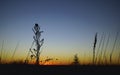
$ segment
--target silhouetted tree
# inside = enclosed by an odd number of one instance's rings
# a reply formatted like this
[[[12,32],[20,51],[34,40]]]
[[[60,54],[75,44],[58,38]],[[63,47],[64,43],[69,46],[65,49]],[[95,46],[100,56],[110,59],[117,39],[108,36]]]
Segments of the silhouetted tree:
[[[74,55],[74,60],[72,64],[75,65],[79,65],[79,60],[77,54]]]

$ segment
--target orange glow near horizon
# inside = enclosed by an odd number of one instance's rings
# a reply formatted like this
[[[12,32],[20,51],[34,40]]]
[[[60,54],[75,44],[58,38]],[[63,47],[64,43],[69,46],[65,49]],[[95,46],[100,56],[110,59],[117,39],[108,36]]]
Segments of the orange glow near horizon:
[[[68,65],[72,64],[73,61],[68,62],[66,61],[67,62],[63,61],[65,62],[59,61],[47,61],[49,62],[44,62],[46,63],[42,62],[44,63],[40,62],[40,65]],[[17,63],[21,64],[24,63],[24,60],[18,59],[20,60],[7,61],[9,60],[4,60],[0,63],[9,63],[7,64],[12,63]],[[116,60],[118,59],[113,59],[113,62],[111,63],[109,62],[111,61],[107,60],[107,64],[116,64],[120,64],[120,61]],[[92,61],[86,61],[82,62],[83,61],[79,62],[81,66],[82,65],[92,64]],[[29,64],[35,64],[35,61],[29,61],[28,65]],[[103,65],[104,63],[105,65],[105,61],[101,61]],[[95,63],[98,64],[99,66],[99,63]]]
[[[43,53],[40,57],[42,58],[40,58],[42,62],[39,63],[42,65],[70,65],[74,60],[74,55],[70,54],[69,55],[69,56],[64,57],[66,56],[62,56],[58,55],[59,56],[55,55],[57,56],[53,55],[55,56],[49,55],[49,56],[52,60],[45,62],[46,59],[48,59],[48,56],[44,56],[44,55]],[[17,53],[15,54],[14,58],[11,58],[12,53],[11,55],[11,53],[7,54],[4,52],[3,56],[2,54],[2,59],[0,61],[3,63],[7,63],[16,62],[20,63],[18,62],[23,63],[25,60],[26,55],[25,57],[25,55],[23,56]],[[112,63],[110,63],[109,58],[110,60],[110,54],[109,56],[110,52],[107,52],[106,56],[107,60],[106,61],[108,62],[105,62],[105,60],[102,56],[101,59],[99,59],[99,56],[96,56],[98,60],[96,63],[99,64],[97,63],[107,64],[105,63],[111,64],[120,64],[119,56],[118,52],[114,52],[112,58]],[[82,54],[79,54],[78,59],[79,57],[79,62],[81,65],[92,64],[92,54],[87,55],[83,56]],[[34,64],[35,62],[35,60],[29,62],[30,64]],[[31,60],[30,58],[29,60]],[[100,60],[100,62],[98,61]]]

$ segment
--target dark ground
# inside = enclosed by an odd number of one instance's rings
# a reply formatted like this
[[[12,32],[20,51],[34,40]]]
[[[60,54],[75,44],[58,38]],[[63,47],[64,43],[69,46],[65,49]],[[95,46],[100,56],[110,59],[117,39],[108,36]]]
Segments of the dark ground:
[[[120,65],[118,66],[119,65],[109,66],[91,66],[93,65],[89,66],[91,65],[83,66],[67,66],[63,65],[59,66],[52,66],[54,65],[50,66],[37,66],[33,65],[17,64],[1,64],[0,67],[0,75],[120,75]]]

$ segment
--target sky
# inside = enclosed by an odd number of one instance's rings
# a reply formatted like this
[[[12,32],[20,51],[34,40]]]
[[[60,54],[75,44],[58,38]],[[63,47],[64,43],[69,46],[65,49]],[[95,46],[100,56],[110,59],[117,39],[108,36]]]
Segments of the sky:
[[[10,61],[12,56],[17,44],[18,44],[18,46],[13,59],[25,59],[33,41],[33,38],[34,34],[32,30],[33,26],[34,27],[35,23],[38,23],[44,33],[42,33],[41,39],[44,38],[44,43],[41,49],[42,51],[41,55],[40,56],[43,61],[46,57],[57,59],[59,60],[55,61],[53,62],[60,63],[69,63],[73,61],[73,57],[77,52],[79,59],[81,63],[90,62],[92,59],[92,54],[94,39],[95,33],[98,32],[98,36],[97,49],[102,35],[104,33],[106,37],[104,41],[106,41],[109,34],[110,34],[110,40],[108,45],[107,50],[109,53],[111,51],[114,43],[115,37],[117,32],[120,32],[120,1],[118,0],[1,0],[0,5],[0,47],[3,53],[2,54],[3,59],[5,59],[9,58]],[[120,36],[118,33],[118,37],[115,49],[116,54],[113,55],[117,55],[116,58],[120,52]],[[3,45],[3,50],[2,47],[2,43]],[[4,40],[4,45],[3,43]]]

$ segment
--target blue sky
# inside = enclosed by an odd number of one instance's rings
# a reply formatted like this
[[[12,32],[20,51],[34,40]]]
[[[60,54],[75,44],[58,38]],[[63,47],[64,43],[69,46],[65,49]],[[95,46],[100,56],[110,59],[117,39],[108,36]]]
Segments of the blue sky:
[[[5,51],[9,51],[12,53],[18,41],[20,44],[16,53],[16,57],[18,53],[19,58],[23,56],[25,57],[32,43],[33,39],[33,35],[32,29],[35,23],[38,23],[41,27],[41,28],[44,32],[41,37],[45,39],[43,47],[43,52],[40,56],[56,57],[60,58],[61,56],[61,59],[65,57],[69,59],[70,58],[76,53],[78,53],[80,57],[85,57],[83,56],[90,57],[88,56],[92,54],[92,49],[94,40],[94,36],[97,31],[98,33],[98,40],[104,31],[105,32],[107,37],[109,33],[114,37],[111,37],[112,43],[114,40],[115,33],[120,31],[120,4],[119,0],[1,0],[0,5],[0,44],[1,46],[3,39],[5,43],[6,44],[4,45],[8,47],[4,47]]]

